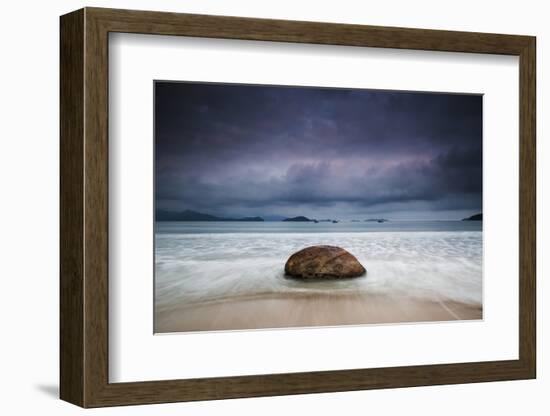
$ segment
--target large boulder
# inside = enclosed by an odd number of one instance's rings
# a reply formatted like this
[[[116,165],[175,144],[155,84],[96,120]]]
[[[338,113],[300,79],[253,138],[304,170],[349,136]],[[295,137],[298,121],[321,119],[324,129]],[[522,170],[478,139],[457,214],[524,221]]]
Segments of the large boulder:
[[[354,256],[347,251],[339,247],[324,245],[306,247],[290,256],[285,265],[285,274],[292,277],[306,279],[345,278],[357,277],[366,273],[365,269]]]

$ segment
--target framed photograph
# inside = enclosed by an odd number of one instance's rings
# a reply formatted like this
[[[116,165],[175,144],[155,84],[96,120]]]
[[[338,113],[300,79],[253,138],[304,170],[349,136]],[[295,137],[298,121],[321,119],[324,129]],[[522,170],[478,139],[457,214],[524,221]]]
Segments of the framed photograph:
[[[61,16],[61,352],[61,398],[83,407],[93,407],[536,378],[535,279],[535,37],[91,8]]]

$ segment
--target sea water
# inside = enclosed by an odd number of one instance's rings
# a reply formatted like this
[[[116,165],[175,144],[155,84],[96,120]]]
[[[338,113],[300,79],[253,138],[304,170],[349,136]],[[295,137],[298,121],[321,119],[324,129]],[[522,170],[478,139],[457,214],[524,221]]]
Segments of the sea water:
[[[364,293],[409,297],[437,301],[452,301],[480,305],[482,301],[482,223],[471,221],[391,221],[383,223],[369,222],[310,223],[270,222],[157,222],[155,236],[155,302],[157,311],[177,306],[229,299],[234,300],[273,295],[283,296],[301,293],[329,293],[333,294]],[[322,244],[339,246],[353,254],[367,270],[367,274],[359,278],[321,281],[301,281],[284,277],[284,265],[290,254],[308,246]]]

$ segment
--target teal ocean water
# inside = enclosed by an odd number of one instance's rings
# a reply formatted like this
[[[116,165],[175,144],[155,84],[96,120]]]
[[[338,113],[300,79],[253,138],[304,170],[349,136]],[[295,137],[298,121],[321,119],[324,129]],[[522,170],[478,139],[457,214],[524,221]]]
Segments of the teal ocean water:
[[[376,232],[397,232],[444,231],[482,231],[482,221],[390,221],[381,223],[375,222],[321,222],[317,223],[309,222],[206,222],[195,221],[188,222],[156,222],[156,234],[235,233],[349,233]]]
[[[157,222],[155,236],[155,307],[157,311],[168,310],[176,305],[284,294],[329,292],[335,295],[361,292],[439,301],[454,301],[482,306],[482,223],[463,221],[391,221],[386,223],[368,222],[310,223],[259,222]],[[356,279],[313,282],[302,282],[284,277],[284,264],[291,254],[305,247],[320,244],[327,244],[343,247],[357,257],[367,270],[367,275]]]

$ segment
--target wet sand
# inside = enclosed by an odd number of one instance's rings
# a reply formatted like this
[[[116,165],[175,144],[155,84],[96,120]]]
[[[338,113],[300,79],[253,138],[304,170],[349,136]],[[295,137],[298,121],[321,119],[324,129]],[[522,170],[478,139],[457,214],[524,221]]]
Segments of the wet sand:
[[[155,311],[155,333],[279,328],[376,324],[422,322],[433,321],[474,320],[482,319],[482,306],[441,300],[436,301],[368,294],[297,294],[290,296],[267,295],[257,297],[221,300],[171,308]]]

